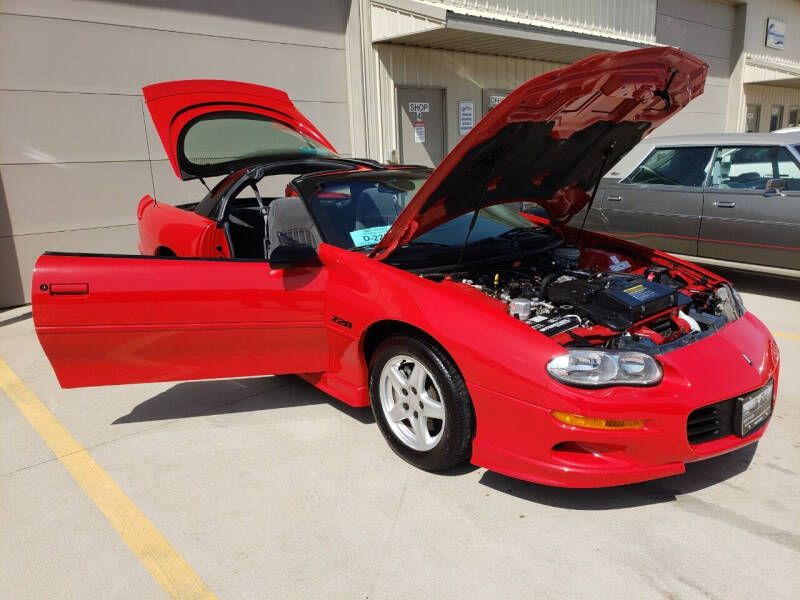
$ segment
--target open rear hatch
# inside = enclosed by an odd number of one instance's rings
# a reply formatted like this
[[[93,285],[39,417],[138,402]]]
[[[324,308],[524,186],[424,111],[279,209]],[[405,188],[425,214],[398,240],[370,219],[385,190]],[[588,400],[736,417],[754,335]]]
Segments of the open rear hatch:
[[[177,176],[183,180],[226,174],[236,169],[263,162],[320,157],[336,157],[337,153],[334,147],[304,115],[298,111],[285,92],[264,86],[223,80],[186,80],[153,84],[143,88],[144,98],[170,162]]]
[[[565,223],[589,203],[591,186],[645,136],[703,92],[708,65],[691,55],[673,47],[651,47],[624,52],[598,54],[535,78],[520,86],[473,128],[442,161],[370,254],[383,260],[395,249],[446,221],[479,208],[506,202],[533,201],[544,207],[553,226]]]

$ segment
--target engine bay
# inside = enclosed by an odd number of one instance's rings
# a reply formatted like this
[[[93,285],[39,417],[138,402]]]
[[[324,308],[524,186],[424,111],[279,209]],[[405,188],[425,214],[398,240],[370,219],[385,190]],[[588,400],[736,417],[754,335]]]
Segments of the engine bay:
[[[470,286],[503,303],[510,315],[564,346],[573,347],[599,347],[615,350],[634,350],[656,354],[696,341],[740,317],[744,310],[735,292],[726,283],[692,271],[659,257],[649,260],[623,252],[600,248],[578,248],[566,244],[527,259],[444,272],[421,274],[432,281],[449,281],[458,285]]]

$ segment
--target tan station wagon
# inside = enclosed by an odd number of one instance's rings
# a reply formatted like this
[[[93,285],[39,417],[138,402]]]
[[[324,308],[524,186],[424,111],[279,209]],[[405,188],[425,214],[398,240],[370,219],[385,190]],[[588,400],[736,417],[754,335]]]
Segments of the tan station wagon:
[[[625,171],[614,170],[602,181],[585,227],[673,253],[752,264],[800,270],[800,133],[756,134],[720,134],[662,137],[645,140],[638,146],[638,156]],[[584,214],[579,214],[570,224],[580,226]]]

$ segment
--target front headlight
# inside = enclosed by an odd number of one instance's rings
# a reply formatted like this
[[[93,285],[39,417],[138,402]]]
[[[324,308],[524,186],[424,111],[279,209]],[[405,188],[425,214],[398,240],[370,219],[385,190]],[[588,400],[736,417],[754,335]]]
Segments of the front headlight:
[[[547,365],[547,371],[555,379],[565,384],[580,387],[599,387],[620,385],[629,386],[641,386],[654,385],[662,379],[663,372],[659,363],[650,355],[633,351],[615,352],[587,349],[575,349],[551,359]]]
[[[730,322],[735,321],[747,312],[740,294],[731,286],[723,283],[715,290],[715,294],[720,301],[719,306],[719,312]]]

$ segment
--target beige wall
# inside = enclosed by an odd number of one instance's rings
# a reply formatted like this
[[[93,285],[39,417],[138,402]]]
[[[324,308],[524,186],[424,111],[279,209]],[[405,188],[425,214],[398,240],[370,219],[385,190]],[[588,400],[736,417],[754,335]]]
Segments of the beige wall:
[[[379,157],[388,161],[399,148],[397,125],[396,87],[401,86],[445,88],[446,150],[451,150],[460,139],[457,116],[458,102],[462,100],[473,100],[477,121],[482,117],[482,89],[514,89],[534,76],[561,67],[560,63],[446,50],[387,44],[376,44],[374,48],[377,56],[377,83],[380,112],[379,129],[376,133],[379,145]]]
[[[148,83],[183,78],[221,78],[261,83],[286,90],[295,103],[345,155],[351,152],[345,32],[349,2],[342,0],[306,0],[236,3],[176,0],[170,1],[0,0],[0,307],[21,304],[29,298],[30,273],[37,255],[46,250],[136,253],[135,208],[140,197],[148,192],[171,204],[196,200],[205,192],[199,182],[180,183],[171,171],[140,96],[140,88]]]
[[[692,53],[709,64],[709,71],[703,95],[692,102],[680,113],[658,129],[653,135],[676,135],[694,133],[725,132],[728,108],[729,81],[731,69],[731,55],[734,35],[735,7],[711,0],[658,0],[656,26],[656,41],[660,44],[672,45]]]
[[[759,122],[759,132],[769,132],[772,105],[784,106],[783,121],[779,124],[779,128],[788,126],[789,112],[792,107],[796,108],[800,107],[800,89],[782,87],[770,85],[744,84],[744,91],[745,104],[753,104],[761,106]]]

